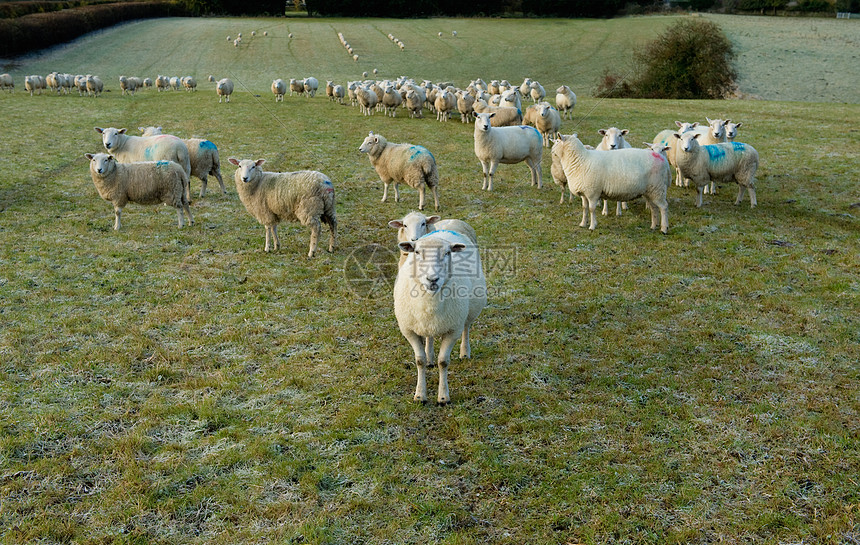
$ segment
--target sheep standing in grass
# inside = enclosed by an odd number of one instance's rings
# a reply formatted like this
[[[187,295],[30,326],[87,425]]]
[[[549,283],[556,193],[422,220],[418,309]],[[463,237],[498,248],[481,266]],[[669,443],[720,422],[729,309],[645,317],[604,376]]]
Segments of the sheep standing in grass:
[[[286,92],[286,84],[283,79],[278,78],[272,81],[271,90],[275,97],[275,102],[283,102],[284,96]]]
[[[499,164],[513,164],[526,161],[531,173],[531,185],[542,188],[541,164],[543,144],[543,140],[540,134],[535,128],[523,125],[510,127],[492,127],[491,120],[495,113],[479,113],[476,118],[474,132],[474,148],[476,156],[481,162],[483,173],[483,182],[482,189],[493,190],[493,176]]]
[[[685,182],[693,182],[697,188],[696,206],[701,208],[704,188],[716,180],[731,179],[738,183],[739,191],[735,204],[740,204],[745,192],[749,191],[751,209],[757,205],[755,187],[755,176],[760,158],[756,149],[749,145],[737,142],[700,145],[698,141],[701,135],[690,131],[684,133],[674,133],[675,138],[681,143],[675,158]]]
[[[551,164],[551,175],[555,184],[559,186],[561,190],[560,204],[564,204],[565,196],[566,192],[569,196],[569,202],[573,202],[573,193],[569,190],[567,178],[564,172],[560,154],[555,152],[555,147],[553,147],[551,154],[552,163]]]
[[[698,122],[690,123],[675,121],[676,126],[678,127],[677,131],[674,129],[669,129],[663,130],[656,135],[652,142],[659,145],[666,146],[670,149],[665,153],[670,164],[675,170],[675,184],[680,187],[683,183],[683,179],[677,167],[676,158],[677,149],[680,145],[680,141],[674,138],[673,133],[678,132],[683,133],[694,129],[699,126]]]
[[[360,85],[355,91],[361,113],[366,116],[373,116],[375,106],[378,102],[378,96],[374,91]]]
[[[304,87],[304,80],[298,80],[292,77],[289,82],[290,96],[293,96],[294,93],[298,95],[303,94],[305,90]]]
[[[88,75],[86,79],[87,92],[90,96],[94,97],[98,97],[102,94],[104,87],[102,80],[97,76]]]
[[[488,105],[484,100],[477,100],[474,105],[474,110],[476,114],[485,113],[493,113],[492,122],[492,127],[515,126],[520,125],[523,121],[522,112],[516,108],[496,106]]]
[[[202,184],[199,195],[200,199],[205,196],[207,191],[208,175],[213,175],[217,179],[223,194],[227,193],[221,174],[219,153],[216,145],[209,140],[197,138],[182,139],[188,150],[191,171],[189,175],[197,177],[201,180]],[[144,137],[153,136],[163,134],[161,126],[155,127],[138,127]]]
[[[390,143],[382,136],[371,132],[365,139],[358,150],[363,153],[367,153],[371,163],[379,176],[384,186],[382,202],[387,202],[389,184],[394,184],[395,202],[399,202],[398,183],[404,183],[419,191],[419,210],[423,210],[425,203],[425,189],[429,187],[433,191],[435,211],[439,209],[438,185],[439,177],[434,156],[424,147],[406,143],[396,144]]]
[[[541,134],[543,138],[543,145],[547,147],[551,147],[550,137],[559,132],[561,124],[561,118],[557,109],[544,102],[538,109],[535,121],[535,126]]]
[[[197,83],[196,79],[192,76],[185,76],[180,80],[186,91],[191,92],[196,91]]]
[[[325,88],[326,95],[329,99],[330,101],[334,101],[335,99],[333,92],[334,92],[334,82],[331,80],[327,80]]]
[[[393,85],[388,85],[384,91],[381,103],[385,109],[387,115],[393,118],[396,117],[396,110],[402,103],[402,97],[399,92],[395,89]]]
[[[418,374],[414,400],[423,403],[427,401],[427,367],[433,363],[433,337],[441,337],[437,366],[439,374],[437,403],[441,405],[449,403],[448,370],[452,349],[460,338],[460,359],[471,357],[469,331],[471,326],[486,305],[486,284],[477,243],[467,235],[450,230],[430,232],[416,241],[404,241],[398,245],[409,256],[399,269],[394,288],[394,308],[399,328],[413,349]]]
[[[571,192],[582,197],[583,211],[581,227],[588,225],[592,231],[596,228],[596,208],[598,200],[602,198],[620,201],[628,201],[640,196],[644,197],[651,210],[651,228],[656,229],[658,222],[658,211],[661,232],[668,233],[668,205],[666,197],[669,183],[669,166],[665,155],[650,150],[630,148],[610,152],[593,150],[588,150],[575,135],[560,136],[553,143],[552,153],[558,155]],[[586,222],[590,214],[590,224]]]
[[[437,116],[437,121],[446,122],[450,119],[450,113],[456,106],[456,100],[453,94],[444,89],[437,93],[434,103]]]
[[[219,104],[224,98],[226,103],[230,103],[230,97],[234,90],[234,85],[232,81],[228,78],[223,78],[217,82],[216,87],[216,92],[219,97]]]
[[[188,184],[188,176],[179,164],[172,161],[152,161],[121,164],[113,156],[104,153],[92,154],[88,153],[84,155],[90,162],[89,169],[95,186],[101,198],[112,203],[114,207],[115,218],[114,229],[118,231],[121,227],[122,208],[129,202],[146,205],[165,204],[177,208],[179,228],[184,226],[183,210],[187,216],[189,224],[193,222],[185,190]]]
[[[317,79],[313,77],[308,77],[303,80],[303,87],[307,97],[313,98],[319,87],[319,83]]]
[[[170,83],[168,78],[162,75],[157,75],[155,82],[157,91],[160,92],[168,90],[170,86]]]
[[[461,118],[461,123],[470,123],[474,115],[474,110],[475,98],[468,92],[460,91],[456,93],[457,101],[457,109]]]
[[[633,148],[624,138],[630,132],[626,129],[622,130],[615,127],[610,127],[607,129],[600,129],[598,132],[602,137],[601,143],[595,149],[603,151],[610,151],[620,149]],[[622,210],[628,210],[627,203],[618,201],[616,205],[616,216],[622,216]],[[608,216],[608,200],[604,199],[602,215]]]
[[[265,244],[264,251],[278,250],[280,246],[276,226],[282,221],[299,221],[302,225],[311,227],[310,245],[307,257],[314,257],[321,231],[321,223],[326,223],[330,228],[329,252],[333,252],[336,238],[337,222],[335,208],[335,193],[333,183],[321,172],[308,170],[292,172],[268,172],[261,169],[266,160],[240,160],[229,158],[229,162],[238,167],[234,175],[237,191],[241,201],[250,214],[265,227]]]
[[[477,238],[475,230],[467,223],[458,219],[447,219],[443,220],[438,216],[426,216],[422,213],[413,211],[402,218],[397,220],[393,220],[388,223],[390,227],[398,229],[398,243],[408,241],[414,242],[428,233],[437,230],[443,231],[447,230],[454,231],[467,236],[477,245]],[[408,255],[407,253],[401,252],[398,268],[402,266]]]
[[[11,75],[7,73],[3,73],[5,74],[0,74],[0,87],[4,90],[8,90],[11,94],[14,90],[14,81]]]
[[[556,91],[556,107],[561,113],[563,119],[572,119],[572,109],[576,106],[577,98],[574,92],[566,85],[561,85]]]
[[[424,100],[423,95],[413,88],[408,90],[406,94],[405,101],[406,106],[410,113],[410,118],[423,118],[423,108]]]
[[[336,101],[343,106],[346,93],[344,87],[338,84],[333,86],[333,96]]]

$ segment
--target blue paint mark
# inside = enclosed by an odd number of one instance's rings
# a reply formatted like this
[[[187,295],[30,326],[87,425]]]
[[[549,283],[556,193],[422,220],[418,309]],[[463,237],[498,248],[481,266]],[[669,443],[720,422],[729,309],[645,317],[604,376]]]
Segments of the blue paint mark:
[[[745,151],[746,147],[747,147],[746,144],[737,142],[732,142],[732,147],[734,151],[741,152]]]
[[[427,149],[420,146],[414,146],[414,145],[409,147],[412,152],[411,156],[409,157],[409,161],[413,161],[417,158],[424,154],[430,155],[430,157],[434,159],[432,154]]]
[[[717,145],[706,145],[702,147],[708,152],[709,157],[711,161],[719,161],[725,157],[725,152],[722,148]]]
[[[206,140],[204,140],[200,142],[199,147],[202,149],[218,150],[215,144],[210,141]]]
[[[325,179],[324,184],[327,185],[331,186],[332,184],[332,182],[328,180],[326,180]]]
[[[166,161],[162,160],[161,161],[157,161],[156,166],[160,168],[165,168],[169,166],[170,161]]]
[[[154,148],[152,147],[148,147],[145,149],[144,156],[145,160],[152,160],[154,156]]]
[[[448,230],[435,230],[437,231],[432,231],[427,233],[421,237],[419,238],[424,238],[436,234],[445,233],[451,235],[453,235],[460,238],[466,238],[463,234],[456,232]]]

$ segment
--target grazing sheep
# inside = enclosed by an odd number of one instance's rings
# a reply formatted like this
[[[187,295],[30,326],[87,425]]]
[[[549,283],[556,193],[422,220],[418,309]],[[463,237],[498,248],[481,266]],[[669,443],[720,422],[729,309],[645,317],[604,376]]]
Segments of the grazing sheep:
[[[451,352],[459,337],[461,359],[470,357],[469,329],[486,305],[486,283],[477,244],[469,237],[451,230],[430,232],[416,241],[403,241],[398,247],[409,255],[398,273],[394,288],[394,309],[400,331],[413,348],[418,375],[414,400],[423,403],[427,400],[426,374],[433,357],[433,337],[441,337],[437,366],[439,373],[437,403],[443,405],[450,402],[447,376]]]
[[[562,114],[562,119],[572,119],[572,109],[576,106],[577,98],[574,92],[566,85],[561,85],[556,91],[556,107]]]
[[[476,100],[474,107],[475,115],[482,113],[493,113],[492,120],[492,126],[496,127],[513,126],[521,125],[523,119],[521,111],[515,108],[509,107],[494,106],[488,105],[484,100]]]
[[[228,78],[223,78],[217,82],[216,87],[216,92],[219,97],[219,103],[221,103],[223,97],[226,103],[230,103],[230,97],[234,90],[234,85],[232,81]]]
[[[2,73],[4,74],[0,74],[0,89],[6,90],[12,93],[14,90],[14,81],[11,75],[7,73]]]
[[[303,80],[303,87],[307,97],[309,98],[313,98],[319,87],[319,83],[317,79],[313,77],[308,77]]]
[[[510,127],[492,127],[491,120],[495,113],[478,113],[475,120],[474,137],[474,148],[476,156],[481,162],[483,173],[483,182],[482,189],[491,191],[493,187],[493,176],[499,164],[513,164],[526,161],[531,173],[531,185],[542,188],[541,160],[542,156],[543,140],[540,134],[535,128],[523,125]]]
[[[390,227],[398,229],[398,243],[406,241],[416,241],[428,233],[437,230],[448,230],[457,232],[467,236],[477,245],[477,237],[473,228],[467,223],[458,219],[451,219],[441,220],[439,216],[434,215],[429,217],[420,212],[413,211],[398,220],[393,220],[388,223]],[[408,255],[407,253],[401,251],[398,267],[402,266]]]
[[[222,190],[222,194],[226,194],[226,189],[221,174],[219,153],[216,145],[209,140],[197,138],[182,139],[188,150],[191,170],[189,174],[201,180],[202,184],[199,195],[200,199],[206,195],[209,174],[215,176]],[[151,127],[138,127],[144,137],[153,136],[163,134],[161,126]]]
[[[748,189],[751,208],[756,207],[755,176],[759,161],[758,152],[750,145],[737,142],[699,145],[700,134],[689,131],[684,133],[674,133],[675,138],[681,143],[676,156],[677,164],[686,183],[693,182],[697,188],[696,206],[701,207],[704,188],[716,180],[732,179],[738,183],[739,191],[735,204],[739,204]]]
[[[570,191],[582,197],[583,211],[580,227],[585,227],[590,214],[589,229],[594,230],[597,224],[595,212],[598,200],[602,198],[620,201],[628,201],[640,196],[644,197],[651,210],[651,228],[656,229],[658,220],[657,215],[659,210],[661,232],[666,234],[668,230],[668,205],[666,197],[669,183],[669,166],[665,155],[650,150],[630,148],[610,152],[593,150],[587,150],[575,134],[568,136],[559,135],[552,146],[552,153],[559,156]]]
[[[624,138],[629,132],[627,129],[622,130],[615,127],[611,127],[607,129],[600,129],[598,132],[602,137],[601,143],[595,149],[603,151],[609,151],[619,149],[633,148]],[[628,210],[627,202],[618,202],[616,205],[616,216],[622,216],[622,210]],[[608,200],[604,199],[602,215],[608,216]]]
[[[89,168],[93,182],[101,198],[113,204],[115,216],[114,229],[120,230],[122,209],[129,202],[146,205],[165,204],[177,208],[179,228],[184,226],[183,210],[187,216],[190,225],[194,225],[185,190],[188,184],[188,176],[180,165],[172,161],[152,161],[120,164],[113,156],[104,153],[92,154],[88,153],[84,156],[90,161]]]
[[[305,93],[304,80],[298,80],[294,78],[291,78],[289,83],[290,95],[291,97],[295,93],[298,95]]]
[[[261,169],[266,160],[238,160],[232,157],[227,160],[237,167],[234,177],[240,200],[251,215],[265,227],[265,244],[264,251],[278,250],[280,246],[276,227],[282,220],[299,221],[302,225],[311,227],[311,235],[308,257],[314,257],[321,231],[321,222],[329,225],[330,235],[328,251],[333,252],[335,244],[337,225],[334,186],[328,177],[320,172],[308,170],[292,172],[268,172]]]
[[[396,110],[401,105],[403,100],[399,92],[395,89],[393,85],[388,85],[384,91],[381,103],[385,109],[387,115],[393,118],[396,117]]]
[[[399,202],[398,183],[404,183],[419,191],[419,210],[423,210],[425,203],[425,189],[429,188],[433,191],[435,211],[439,209],[438,185],[439,177],[434,156],[424,147],[406,143],[396,144],[390,143],[382,136],[371,132],[359,148],[360,152],[367,153],[371,163],[384,185],[382,203],[387,201],[389,184],[394,184],[395,202]]]
[[[116,158],[120,163],[127,163],[143,161],[173,161],[179,164],[188,176],[192,173],[187,145],[180,139],[170,135],[161,135],[146,137],[139,137],[126,134],[126,128],[104,128],[95,127],[96,132],[101,133],[104,148]],[[191,202],[189,185],[186,189],[187,200]]]
[[[543,145],[547,147],[551,147],[550,136],[554,135],[560,130],[561,122],[561,118],[557,109],[544,102],[538,109],[537,116],[535,120],[535,126],[541,134],[543,138]]]
[[[286,84],[283,79],[278,78],[273,81],[271,85],[271,90],[275,97],[275,102],[283,102],[286,91]]]

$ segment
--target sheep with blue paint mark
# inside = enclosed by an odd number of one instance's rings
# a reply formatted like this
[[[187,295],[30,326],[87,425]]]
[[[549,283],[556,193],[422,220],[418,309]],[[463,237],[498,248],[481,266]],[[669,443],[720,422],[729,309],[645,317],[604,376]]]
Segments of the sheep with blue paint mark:
[[[129,202],[146,205],[166,204],[177,209],[179,228],[184,226],[183,210],[187,216],[189,223],[193,222],[185,189],[188,184],[188,176],[179,164],[172,161],[155,161],[120,163],[112,155],[103,153],[93,154],[88,153],[84,156],[90,161],[89,168],[92,179],[100,197],[113,204],[115,216],[114,229],[118,231],[121,227],[122,208]]]
[[[234,175],[236,187],[241,201],[249,213],[261,224],[265,226],[265,244],[264,251],[278,250],[280,246],[277,231],[278,224],[282,221],[299,221],[302,225],[311,227],[311,235],[308,257],[314,257],[317,248],[322,223],[326,223],[330,228],[329,252],[333,252],[336,238],[337,222],[335,208],[335,193],[333,184],[327,176],[321,172],[308,170],[292,172],[269,172],[262,169],[265,159],[251,160],[239,160],[231,157],[227,161],[238,167]]]
[[[409,241],[414,242],[428,233],[437,230],[452,230],[467,236],[477,245],[477,236],[475,231],[467,222],[457,219],[441,219],[440,216],[433,215],[429,217],[420,212],[412,211],[401,219],[392,220],[387,224],[391,227],[398,229],[398,243]],[[398,267],[403,265],[407,257],[407,253],[401,251]]]
[[[475,121],[474,136],[474,151],[482,166],[483,176],[483,182],[482,189],[490,191],[493,189],[493,177],[499,164],[515,164],[525,161],[530,169],[531,177],[531,185],[542,189],[542,180],[541,163],[543,147],[543,139],[539,131],[533,127],[523,125],[502,127],[493,127],[491,121],[496,113],[478,113]]]
[[[139,137],[126,134],[127,129],[107,128],[95,127],[96,132],[101,134],[104,148],[116,158],[120,163],[127,163],[143,161],[155,161],[162,160],[173,161],[179,164],[189,177],[191,174],[191,165],[187,145],[180,139],[171,135],[158,135],[146,137]],[[190,186],[186,188],[186,195],[189,202],[191,201]]]
[[[189,175],[197,177],[201,180],[202,184],[199,195],[200,199],[205,196],[207,190],[208,178],[210,174],[216,177],[223,194],[227,194],[220,170],[220,159],[217,146],[209,140],[197,138],[191,138],[183,140],[188,150],[191,171]],[[138,127],[144,137],[163,134],[162,126]]]
[[[438,193],[439,177],[436,162],[432,153],[422,146],[405,143],[390,143],[383,136],[370,132],[359,148],[360,152],[367,153],[370,161],[380,178],[384,186],[382,202],[386,202],[390,183],[394,185],[395,202],[399,202],[398,183],[404,183],[419,191],[419,210],[423,210],[425,203],[425,189],[428,188],[433,191],[435,210],[439,210],[439,200]]]
[[[735,205],[740,203],[747,190],[749,194],[751,209],[757,205],[755,189],[755,175],[758,167],[759,157],[757,150],[748,144],[737,142],[703,145],[699,143],[700,133],[689,132],[673,134],[680,144],[676,157],[676,160],[682,176],[687,183],[693,182],[697,189],[696,207],[701,207],[704,189],[716,180],[733,180],[740,186]]]

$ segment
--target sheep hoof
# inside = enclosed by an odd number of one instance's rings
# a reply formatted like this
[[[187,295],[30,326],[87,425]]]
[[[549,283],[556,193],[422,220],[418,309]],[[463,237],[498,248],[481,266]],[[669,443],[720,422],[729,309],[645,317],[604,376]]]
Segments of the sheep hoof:
[[[418,396],[414,396],[413,401],[422,405],[426,405],[427,401],[427,399],[426,398],[422,398]]]
[[[437,401],[437,407],[443,407],[447,406],[450,402],[450,400],[440,400],[442,401]]]

